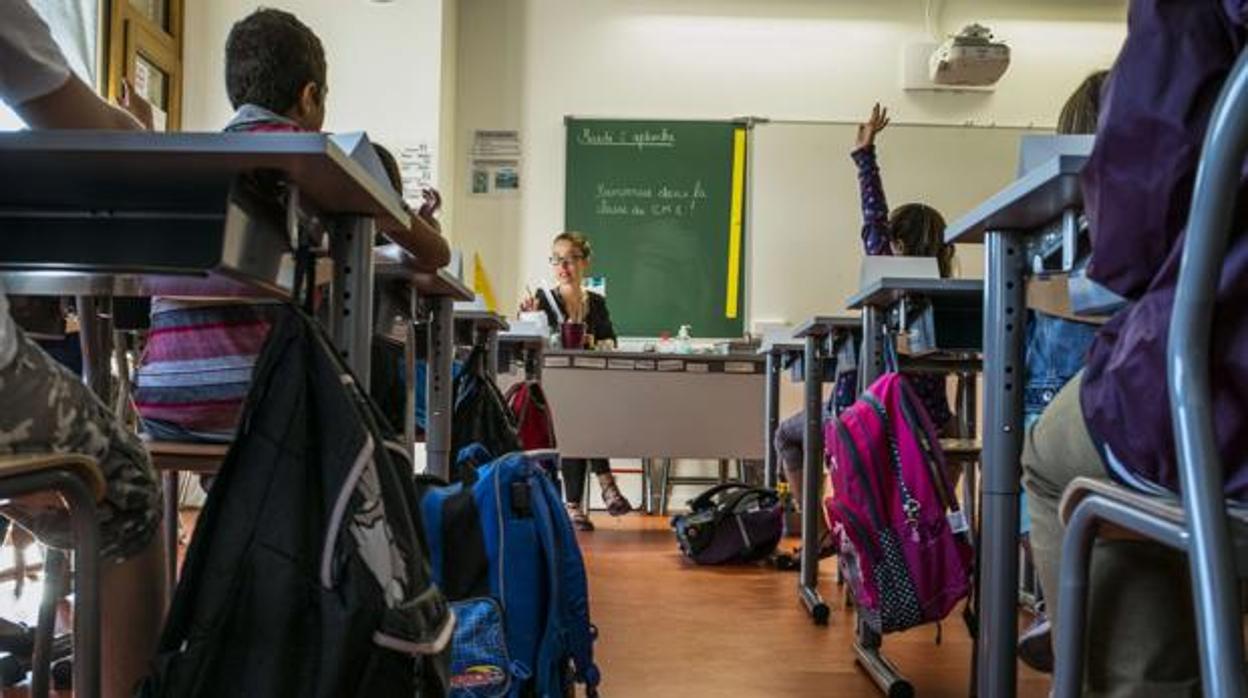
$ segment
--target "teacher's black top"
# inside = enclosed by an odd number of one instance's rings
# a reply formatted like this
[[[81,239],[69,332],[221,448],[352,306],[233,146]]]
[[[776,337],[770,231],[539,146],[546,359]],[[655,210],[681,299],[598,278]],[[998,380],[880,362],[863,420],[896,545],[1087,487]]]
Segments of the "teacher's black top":
[[[595,342],[607,340],[617,340],[617,338],[604,297],[592,291],[587,291],[587,308],[585,321],[587,334],[593,336]],[[566,319],[567,311],[562,298],[557,290],[549,290],[549,294],[541,290],[536,294],[539,310],[545,313],[552,328],[558,328],[560,321],[554,309],[550,306],[549,297],[553,296],[558,307],[558,313]]]

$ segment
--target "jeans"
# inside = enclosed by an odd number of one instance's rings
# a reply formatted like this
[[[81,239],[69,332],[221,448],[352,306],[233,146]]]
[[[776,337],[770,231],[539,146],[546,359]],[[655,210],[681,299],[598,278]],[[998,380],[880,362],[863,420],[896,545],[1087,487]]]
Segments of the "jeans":
[[[1037,311],[1029,311],[1025,336],[1024,432],[1033,425],[1067,382],[1082,369],[1086,361],[1086,356],[1097,329],[1096,325],[1072,321]],[[1023,534],[1029,533],[1031,526],[1025,493],[1020,506],[1020,529]]]

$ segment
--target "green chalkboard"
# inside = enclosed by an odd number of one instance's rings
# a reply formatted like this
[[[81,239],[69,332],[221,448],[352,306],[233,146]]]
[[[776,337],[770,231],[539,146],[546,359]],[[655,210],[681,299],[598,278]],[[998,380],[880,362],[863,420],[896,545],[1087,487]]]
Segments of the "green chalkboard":
[[[657,336],[666,331],[674,335],[681,324],[691,324],[694,337],[739,337],[743,334],[744,290],[743,278],[745,241],[741,226],[744,182],[744,124],[724,122],[589,120],[568,118],[567,126],[565,227],[587,234],[593,246],[592,275],[605,277],[608,303],[618,334],[630,336]]]

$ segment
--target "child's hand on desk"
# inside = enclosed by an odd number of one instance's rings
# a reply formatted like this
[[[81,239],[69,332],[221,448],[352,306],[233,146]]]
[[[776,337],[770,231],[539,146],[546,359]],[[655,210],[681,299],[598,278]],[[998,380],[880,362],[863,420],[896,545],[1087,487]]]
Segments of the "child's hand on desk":
[[[875,136],[885,129],[890,123],[887,108],[882,108],[880,104],[876,103],[873,108],[870,118],[866,123],[859,123],[856,142],[856,150],[874,145]]]

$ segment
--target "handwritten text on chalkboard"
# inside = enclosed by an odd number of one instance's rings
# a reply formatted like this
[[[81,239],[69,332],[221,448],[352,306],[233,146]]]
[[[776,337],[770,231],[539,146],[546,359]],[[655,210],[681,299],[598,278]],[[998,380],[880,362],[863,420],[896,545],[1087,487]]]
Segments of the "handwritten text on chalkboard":
[[[680,187],[668,183],[636,185],[623,185],[598,183],[595,192],[595,213],[600,216],[655,217],[673,217],[680,218],[691,216],[697,211],[699,204],[707,199],[707,194],[700,179],[690,186]]]
[[[675,135],[666,128],[631,131],[626,129],[613,130],[607,129],[597,129],[584,127],[577,136],[577,143],[584,146],[625,147],[635,148],[642,150],[649,148],[674,148],[677,141]]]

